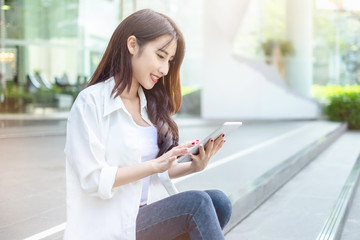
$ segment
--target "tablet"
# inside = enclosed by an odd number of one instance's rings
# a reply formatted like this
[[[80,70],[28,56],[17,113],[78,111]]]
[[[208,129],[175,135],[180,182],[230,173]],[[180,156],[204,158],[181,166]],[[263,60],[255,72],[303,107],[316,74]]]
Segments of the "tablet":
[[[200,144],[203,144],[205,146],[206,144],[212,137],[214,140],[222,134],[225,134],[226,137],[232,132],[238,128],[242,125],[242,122],[226,122],[217,129],[201,141],[195,146],[191,148],[189,152],[196,155],[197,153],[198,155],[198,148]],[[186,154],[177,159],[177,162],[181,163],[191,161],[190,155]]]

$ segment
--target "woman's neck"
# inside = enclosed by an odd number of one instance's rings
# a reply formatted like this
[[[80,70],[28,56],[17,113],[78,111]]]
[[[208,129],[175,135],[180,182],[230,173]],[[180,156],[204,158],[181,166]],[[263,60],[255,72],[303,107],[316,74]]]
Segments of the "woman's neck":
[[[138,98],[138,93],[139,83],[132,81],[131,88],[130,86],[130,91],[128,91],[127,87],[120,95],[121,98],[123,99],[132,100]]]

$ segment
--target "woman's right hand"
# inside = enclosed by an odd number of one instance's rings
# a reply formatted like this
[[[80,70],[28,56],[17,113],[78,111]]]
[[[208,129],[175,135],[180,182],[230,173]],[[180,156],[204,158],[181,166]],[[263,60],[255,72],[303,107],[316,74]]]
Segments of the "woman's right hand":
[[[186,142],[175,147],[170,150],[161,156],[151,161],[156,172],[159,173],[165,172],[167,170],[171,167],[178,156],[181,156],[186,154],[189,153],[189,147],[191,147],[195,145],[198,141],[199,140],[193,141]]]

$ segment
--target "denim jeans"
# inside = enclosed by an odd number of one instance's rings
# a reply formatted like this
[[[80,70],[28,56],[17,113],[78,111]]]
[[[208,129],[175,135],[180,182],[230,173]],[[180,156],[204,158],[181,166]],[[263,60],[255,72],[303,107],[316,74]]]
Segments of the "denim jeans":
[[[136,227],[136,239],[141,240],[162,240],[176,239],[211,240],[218,240],[225,239],[222,230],[228,222],[231,216],[232,206],[230,201],[224,193],[218,190],[209,190],[205,191],[188,191],[177,194],[140,208],[137,218]]]

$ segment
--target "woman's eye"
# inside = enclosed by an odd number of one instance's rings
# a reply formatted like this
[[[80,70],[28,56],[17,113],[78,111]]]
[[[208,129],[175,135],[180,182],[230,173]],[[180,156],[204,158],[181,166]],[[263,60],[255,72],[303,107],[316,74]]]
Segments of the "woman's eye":
[[[163,56],[159,54],[157,54],[160,59],[164,59],[164,56]]]

